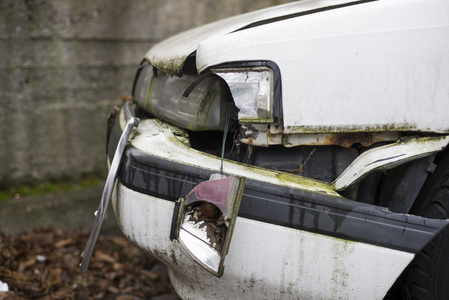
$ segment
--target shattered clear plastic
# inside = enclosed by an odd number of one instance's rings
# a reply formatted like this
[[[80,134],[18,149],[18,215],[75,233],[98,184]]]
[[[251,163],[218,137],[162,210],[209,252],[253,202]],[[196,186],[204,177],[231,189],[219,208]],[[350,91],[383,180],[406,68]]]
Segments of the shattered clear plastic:
[[[241,122],[247,121],[270,122],[273,120],[272,112],[273,84],[273,75],[271,69],[258,67],[257,68],[238,70],[234,69],[224,70],[215,70],[214,72],[225,80],[231,91],[235,104],[239,110],[238,117]]]

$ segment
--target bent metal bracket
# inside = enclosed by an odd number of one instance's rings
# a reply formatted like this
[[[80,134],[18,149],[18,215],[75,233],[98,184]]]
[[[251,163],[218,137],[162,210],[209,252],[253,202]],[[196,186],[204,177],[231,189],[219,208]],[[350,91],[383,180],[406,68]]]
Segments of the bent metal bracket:
[[[135,117],[132,107],[127,100],[123,106],[123,108],[125,117],[127,124],[121,136],[112,161],[107,178],[95,219],[92,230],[83,253],[81,254],[82,260],[80,266],[81,272],[87,272],[90,264],[90,260],[99,235],[100,230],[105,218],[106,213],[111,197],[115,181],[122,156],[130,135],[134,127],[137,127],[139,123],[139,119]]]

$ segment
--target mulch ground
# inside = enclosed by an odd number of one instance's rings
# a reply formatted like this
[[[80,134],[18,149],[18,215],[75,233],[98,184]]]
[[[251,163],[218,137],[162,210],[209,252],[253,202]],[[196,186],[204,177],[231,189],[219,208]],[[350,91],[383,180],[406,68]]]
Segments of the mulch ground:
[[[151,271],[157,260],[146,254],[123,237],[115,236],[100,236],[87,274],[79,271],[80,255],[86,244],[89,234],[82,230],[66,231],[50,228],[42,228],[15,236],[8,236],[0,232],[0,299],[113,299],[117,300],[140,299],[148,299],[156,295],[174,292],[168,277]],[[8,291],[1,291],[5,290],[6,284]]]

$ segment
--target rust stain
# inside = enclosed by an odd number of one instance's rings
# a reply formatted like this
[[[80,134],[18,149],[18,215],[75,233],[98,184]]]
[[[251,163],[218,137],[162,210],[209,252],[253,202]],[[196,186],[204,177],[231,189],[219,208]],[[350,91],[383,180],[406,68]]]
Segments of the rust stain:
[[[277,134],[270,133],[268,130],[267,135],[267,137],[268,141],[273,142],[273,143],[277,141],[276,140]]]
[[[363,146],[367,147],[373,144],[384,140],[375,133],[363,132],[358,133],[339,133],[331,134],[324,139],[320,144],[325,145],[339,145],[348,148],[355,144],[360,144]]]

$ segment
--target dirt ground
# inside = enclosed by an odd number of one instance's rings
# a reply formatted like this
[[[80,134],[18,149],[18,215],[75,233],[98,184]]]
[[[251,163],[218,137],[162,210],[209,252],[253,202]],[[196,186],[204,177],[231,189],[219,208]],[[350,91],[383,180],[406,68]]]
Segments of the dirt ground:
[[[156,260],[133,245],[123,237],[115,235],[100,236],[94,252],[88,272],[83,274],[79,269],[80,255],[86,244],[89,234],[85,229],[64,230],[48,227],[32,230],[13,236],[0,232],[0,299],[113,299],[118,300],[161,299],[179,299],[172,288],[166,269]]]

